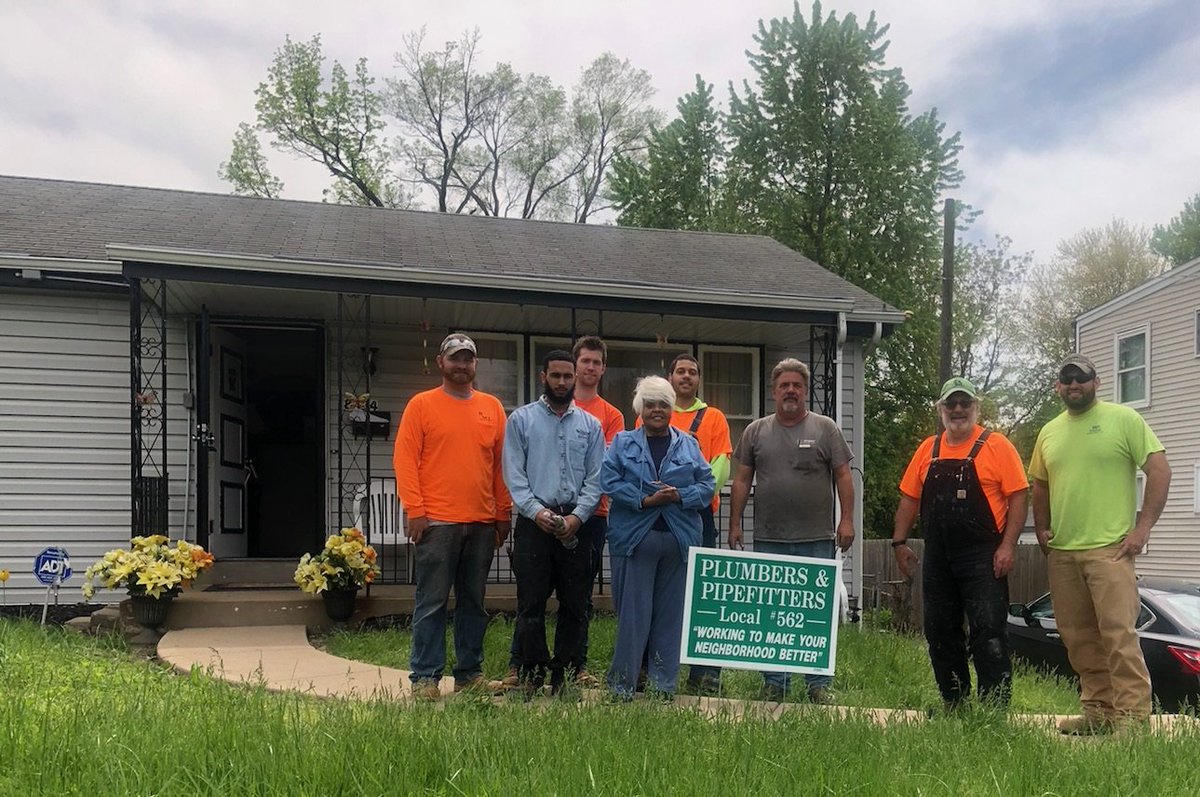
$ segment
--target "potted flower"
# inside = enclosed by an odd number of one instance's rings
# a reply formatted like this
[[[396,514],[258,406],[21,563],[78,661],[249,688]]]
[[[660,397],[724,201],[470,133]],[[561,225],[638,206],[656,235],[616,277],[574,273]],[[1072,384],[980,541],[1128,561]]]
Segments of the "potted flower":
[[[85,571],[85,582],[82,589],[85,600],[91,600],[98,586],[110,589],[124,588],[129,594],[135,620],[141,625],[153,628],[164,623],[169,601],[213,564],[213,557],[200,546],[182,540],[173,542],[166,535],[133,536],[128,549],[112,549]]]
[[[305,593],[322,595],[329,618],[339,622],[347,620],[353,613],[356,594],[361,587],[372,582],[381,570],[376,564],[377,555],[374,548],[368,544],[362,531],[357,528],[343,528],[340,533],[329,536],[321,552],[315,555],[305,553],[301,558],[294,575],[294,580]]]

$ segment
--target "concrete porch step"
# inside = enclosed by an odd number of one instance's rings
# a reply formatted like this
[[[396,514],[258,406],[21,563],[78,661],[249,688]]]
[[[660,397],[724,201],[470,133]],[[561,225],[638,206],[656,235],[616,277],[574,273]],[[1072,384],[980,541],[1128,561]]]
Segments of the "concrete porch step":
[[[331,630],[335,625],[326,617],[323,598],[306,594],[297,588],[285,589],[232,589],[206,592],[201,589],[186,590],[172,602],[165,626],[166,630],[179,630],[187,628],[301,625],[317,632]],[[415,587],[411,585],[381,585],[359,593],[355,612],[349,623],[351,627],[369,619],[394,615],[412,615]],[[516,613],[516,586],[512,584],[488,584],[485,605],[490,612]],[[594,604],[599,611],[611,611],[611,600],[608,594],[594,596]],[[551,598],[547,611],[557,611],[556,602]],[[450,606],[455,604],[451,595]]]

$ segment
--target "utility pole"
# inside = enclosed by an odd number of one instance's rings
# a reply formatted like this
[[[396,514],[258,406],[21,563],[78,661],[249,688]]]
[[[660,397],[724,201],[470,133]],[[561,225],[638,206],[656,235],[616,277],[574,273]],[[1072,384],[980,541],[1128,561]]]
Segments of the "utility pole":
[[[941,303],[939,382],[943,383],[951,377],[954,264],[955,206],[955,199],[945,199]]]

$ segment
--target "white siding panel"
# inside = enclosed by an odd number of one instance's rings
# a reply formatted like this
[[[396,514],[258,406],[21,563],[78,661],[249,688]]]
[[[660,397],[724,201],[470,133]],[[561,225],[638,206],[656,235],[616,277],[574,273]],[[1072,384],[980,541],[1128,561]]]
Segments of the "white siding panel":
[[[44,546],[60,545],[69,549],[77,575],[64,587],[62,600],[74,600],[85,568],[106,550],[128,542],[130,505],[128,302],[121,295],[14,291],[0,294],[0,564],[14,573],[8,587],[9,601],[32,602],[40,600],[45,591],[32,576],[32,559]]]

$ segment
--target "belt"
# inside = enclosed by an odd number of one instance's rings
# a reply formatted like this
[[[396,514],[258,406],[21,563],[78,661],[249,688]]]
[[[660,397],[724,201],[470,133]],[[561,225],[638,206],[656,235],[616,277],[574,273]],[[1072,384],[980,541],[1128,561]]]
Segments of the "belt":
[[[558,505],[542,502],[545,508],[559,515],[566,515],[572,513],[576,506],[576,504],[566,504]]]

